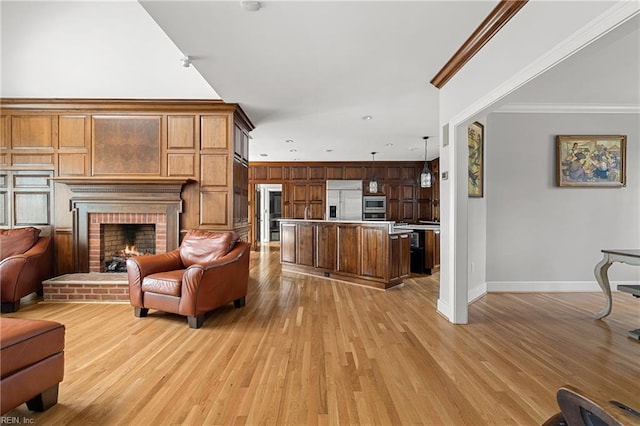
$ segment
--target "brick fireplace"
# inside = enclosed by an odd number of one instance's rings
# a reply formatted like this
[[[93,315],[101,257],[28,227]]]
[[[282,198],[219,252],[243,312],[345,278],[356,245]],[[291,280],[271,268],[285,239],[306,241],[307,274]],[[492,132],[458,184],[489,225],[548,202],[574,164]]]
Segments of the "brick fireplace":
[[[115,224],[123,225],[128,224],[134,224],[138,225],[147,224],[155,225],[155,238],[154,253],[165,253],[167,244],[167,218],[166,214],[158,213],[89,213],[89,239],[88,243],[89,261],[89,272],[104,272],[105,267],[104,264],[106,252],[105,248],[104,233],[104,225]]]
[[[186,179],[164,178],[59,178],[55,180],[66,184],[72,192],[70,205],[73,216],[73,251],[75,272],[104,272],[103,249],[101,241],[101,225],[110,224],[153,224],[155,228],[155,253],[169,252],[179,246],[179,219],[182,208],[181,190]]]

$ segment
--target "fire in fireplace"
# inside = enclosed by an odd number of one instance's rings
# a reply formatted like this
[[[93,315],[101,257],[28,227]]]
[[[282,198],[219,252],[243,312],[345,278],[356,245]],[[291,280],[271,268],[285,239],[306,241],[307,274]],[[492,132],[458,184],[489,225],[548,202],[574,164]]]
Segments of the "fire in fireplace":
[[[102,253],[101,265],[103,263],[105,272],[126,272],[126,260],[131,257],[148,254],[155,254],[156,234],[155,224],[101,224],[100,229]]]

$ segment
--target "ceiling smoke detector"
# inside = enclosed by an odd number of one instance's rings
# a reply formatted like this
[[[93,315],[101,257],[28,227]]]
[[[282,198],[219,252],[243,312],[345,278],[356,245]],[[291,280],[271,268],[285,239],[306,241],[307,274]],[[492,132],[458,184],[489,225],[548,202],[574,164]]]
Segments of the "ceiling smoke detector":
[[[252,12],[258,11],[261,7],[260,2],[256,1],[250,1],[242,0],[241,2],[241,6],[244,10]]]

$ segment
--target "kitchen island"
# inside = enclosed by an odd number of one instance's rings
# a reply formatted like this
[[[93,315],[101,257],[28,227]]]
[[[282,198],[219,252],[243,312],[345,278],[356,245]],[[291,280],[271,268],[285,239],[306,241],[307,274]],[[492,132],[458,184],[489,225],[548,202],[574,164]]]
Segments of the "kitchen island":
[[[384,221],[351,221],[280,219],[280,225],[282,270],[321,276],[331,278],[381,289],[386,289],[399,285],[410,273],[410,230],[398,230],[394,228],[394,222]]]

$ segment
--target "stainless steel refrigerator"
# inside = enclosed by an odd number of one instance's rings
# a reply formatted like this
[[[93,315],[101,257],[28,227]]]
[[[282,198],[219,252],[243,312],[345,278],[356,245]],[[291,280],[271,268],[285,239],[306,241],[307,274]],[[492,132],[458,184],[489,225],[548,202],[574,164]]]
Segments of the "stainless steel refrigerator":
[[[362,180],[326,180],[326,220],[362,220]]]

